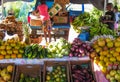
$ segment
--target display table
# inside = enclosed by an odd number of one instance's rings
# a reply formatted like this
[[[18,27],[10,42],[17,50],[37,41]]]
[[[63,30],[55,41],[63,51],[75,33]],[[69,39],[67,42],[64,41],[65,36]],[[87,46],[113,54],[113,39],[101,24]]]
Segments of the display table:
[[[37,59],[6,59],[0,60],[0,63],[9,63],[22,64],[44,64],[44,61],[47,61],[45,60],[50,61],[54,61],[52,60],[57,61],[63,61],[74,60],[78,61],[79,60],[83,61],[81,60],[90,60],[90,58],[86,56],[87,57],[80,58],[74,57],[70,58],[70,57],[56,58],[51,58]]]

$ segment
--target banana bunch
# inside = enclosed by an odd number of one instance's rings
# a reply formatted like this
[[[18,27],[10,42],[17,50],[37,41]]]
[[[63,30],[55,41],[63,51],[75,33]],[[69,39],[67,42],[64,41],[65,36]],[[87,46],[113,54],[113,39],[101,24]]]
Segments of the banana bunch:
[[[111,35],[115,36],[115,32],[113,30],[109,29],[107,25],[105,24],[100,23],[98,24],[97,24],[90,28],[90,38],[92,38],[97,35]]]
[[[85,12],[81,14],[77,17],[76,17],[72,23],[73,29],[78,33],[82,32],[81,31],[81,27],[82,28],[86,26],[89,26],[91,24],[91,20],[92,20],[89,13],[87,12]]]

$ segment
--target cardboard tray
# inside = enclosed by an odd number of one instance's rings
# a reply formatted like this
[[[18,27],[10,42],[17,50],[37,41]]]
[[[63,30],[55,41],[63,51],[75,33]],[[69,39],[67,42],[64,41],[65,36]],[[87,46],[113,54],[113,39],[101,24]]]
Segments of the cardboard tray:
[[[46,75],[46,72],[47,74],[46,69],[47,67],[54,66],[65,66],[66,68],[67,81],[68,80],[67,82],[70,82],[69,69],[69,65],[68,61],[44,61],[43,74],[43,82],[47,82],[45,81],[46,77],[45,79]]]
[[[15,80],[14,82],[18,82],[20,78],[20,74],[23,73],[25,76],[28,75],[32,77],[36,77],[39,76],[40,80],[40,82],[41,82],[41,66],[38,64],[25,64],[23,65],[17,65],[16,69]]]
[[[9,65],[12,65],[13,67],[12,77],[11,82],[14,82],[15,68],[15,64],[13,63],[0,63],[0,70],[1,68],[5,68]]]
[[[84,60],[86,61],[80,60],[76,60],[78,61],[73,60],[75,61],[71,60],[73,61],[69,61],[69,66],[70,74],[71,82],[74,82],[72,78],[72,71],[71,66],[74,65],[79,65],[83,67],[89,67],[93,75],[94,81],[96,82],[95,74],[91,64],[91,61],[89,60]]]

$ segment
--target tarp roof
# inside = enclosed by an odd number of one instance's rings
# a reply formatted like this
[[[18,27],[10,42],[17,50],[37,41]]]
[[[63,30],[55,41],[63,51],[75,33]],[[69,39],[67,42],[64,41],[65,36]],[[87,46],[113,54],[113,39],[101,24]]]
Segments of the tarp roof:
[[[104,0],[70,0],[70,3],[78,4],[82,4],[85,3],[83,4],[89,3],[93,4],[95,7],[101,10],[105,9],[104,8]],[[35,0],[3,0],[4,4],[5,2],[16,1],[24,1],[31,2]],[[53,0],[45,0],[48,1],[55,1]],[[0,1],[1,3],[1,0]]]

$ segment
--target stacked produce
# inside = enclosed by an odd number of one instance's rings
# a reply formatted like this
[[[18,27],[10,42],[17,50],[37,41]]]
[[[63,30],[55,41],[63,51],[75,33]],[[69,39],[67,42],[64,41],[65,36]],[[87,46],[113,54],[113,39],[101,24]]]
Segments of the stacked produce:
[[[111,35],[115,36],[115,32],[107,27],[109,26],[107,25],[102,23],[96,22],[94,23],[96,24],[91,25],[90,32],[90,38],[92,38],[97,35]]]
[[[18,34],[19,38],[21,36],[23,36],[22,29],[22,22],[18,21],[16,21],[14,16],[7,16],[9,17],[5,17],[7,18],[1,22],[3,23],[0,23],[0,29],[2,29],[6,30],[9,35]]]
[[[32,44],[27,46],[26,45],[24,57],[27,58],[43,58],[47,57],[48,51],[46,48],[40,45],[36,44]]]
[[[0,82],[12,82],[13,74],[13,70],[14,72],[13,67],[12,65],[8,65],[7,67],[0,67]]]
[[[79,38],[75,38],[72,44],[72,45],[69,56],[72,57],[82,57],[90,54],[93,50],[93,49],[89,44],[89,43],[82,42]]]
[[[2,40],[5,36],[5,35],[1,30],[0,32],[0,40]]]
[[[89,26],[91,22],[92,18],[91,18],[89,13],[86,12],[79,15],[79,16],[75,18],[73,22],[72,21],[73,29],[78,33],[82,32],[81,31],[81,28],[84,26]]]
[[[22,72],[20,75],[20,78],[18,82],[40,82],[40,81],[39,77],[37,77],[25,76]]]
[[[24,49],[26,45],[26,44],[19,41],[17,41],[14,39],[8,39],[8,40],[1,43],[0,48],[0,59],[2,59],[7,58],[5,59],[14,58],[22,58],[22,57],[24,53]]]
[[[59,39],[59,40],[55,42],[51,42],[48,46],[48,48],[49,54],[47,55],[49,59],[50,58],[53,57],[51,58],[59,57],[68,56],[70,49],[71,46],[69,42],[68,44],[68,41],[62,38]]]
[[[67,77],[66,73],[67,75],[66,71],[66,67],[64,66],[54,66],[53,65],[52,70],[47,71],[46,75],[46,79],[45,82],[67,82]],[[49,70],[49,67],[48,68]],[[50,66],[50,68],[51,68],[51,67]]]
[[[99,38],[98,40],[94,41],[93,46],[95,50],[91,55],[93,54],[97,56],[94,58],[94,63],[95,61],[96,65],[97,63],[103,73],[106,74],[107,77],[110,82],[113,82],[113,80],[116,82],[116,81],[119,82],[120,80],[120,79],[116,79],[119,77],[120,77],[120,74],[118,70],[120,70],[119,68],[120,64],[119,61],[120,63],[120,37],[119,37],[115,39],[107,38]],[[110,79],[111,78],[113,79]]]
[[[83,66],[81,65],[72,65],[71,69],[72,67],[71,72],[72,70],[72,82],[95,82],[93,75],[89,67],[89,66],[84,67],[84,64]]]

